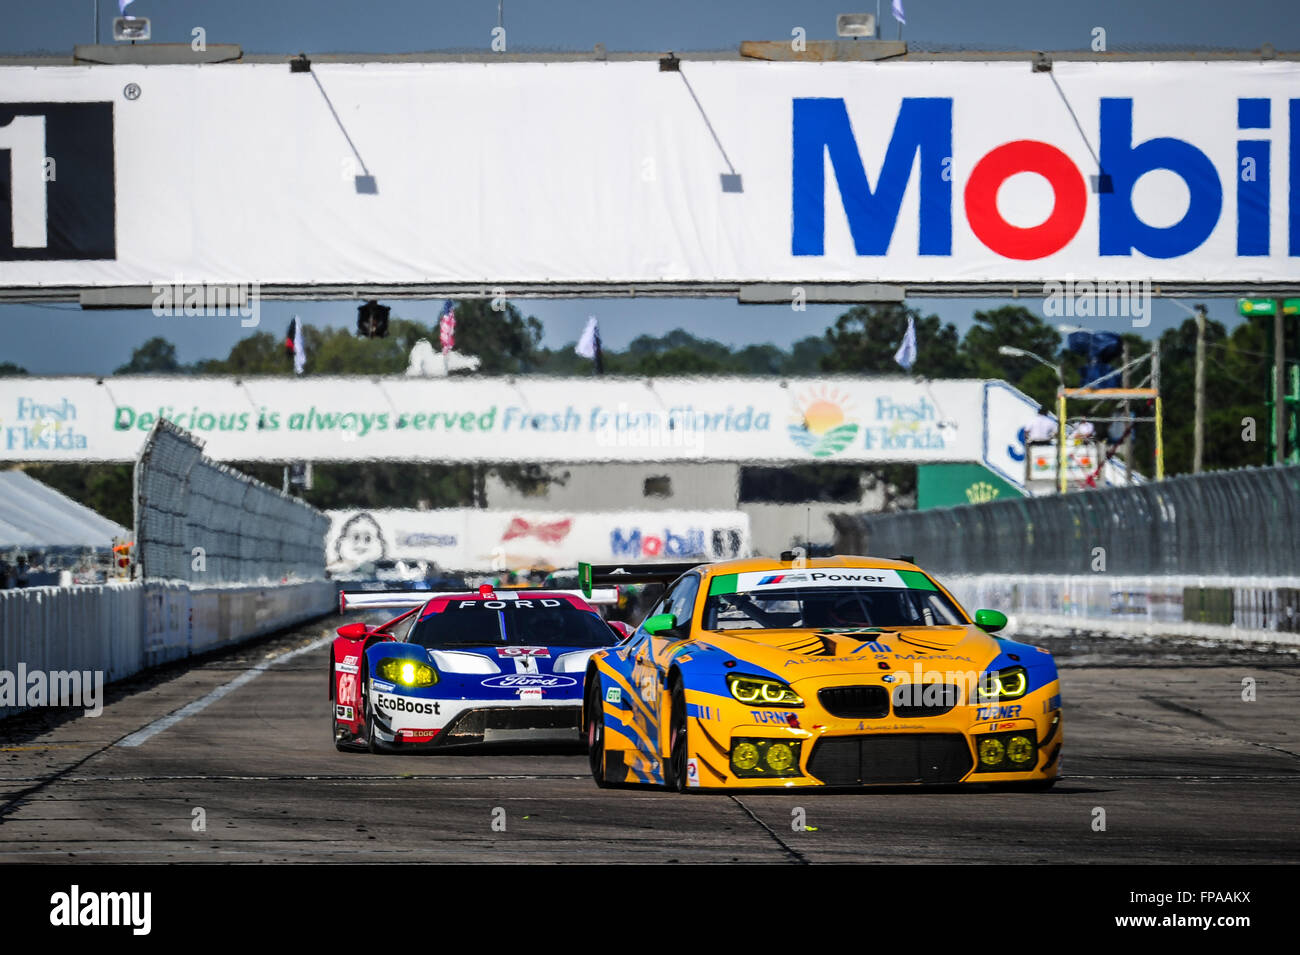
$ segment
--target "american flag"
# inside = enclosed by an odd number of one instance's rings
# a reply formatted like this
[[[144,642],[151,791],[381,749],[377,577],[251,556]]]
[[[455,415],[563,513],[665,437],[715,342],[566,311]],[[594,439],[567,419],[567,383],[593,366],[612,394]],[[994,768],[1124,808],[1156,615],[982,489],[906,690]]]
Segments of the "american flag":
[[[439,324],[440,338],[443,354],[445,355],[453,349],[455,344],[455,329],[456,323],[453,301],[448,299],[444,303]]]

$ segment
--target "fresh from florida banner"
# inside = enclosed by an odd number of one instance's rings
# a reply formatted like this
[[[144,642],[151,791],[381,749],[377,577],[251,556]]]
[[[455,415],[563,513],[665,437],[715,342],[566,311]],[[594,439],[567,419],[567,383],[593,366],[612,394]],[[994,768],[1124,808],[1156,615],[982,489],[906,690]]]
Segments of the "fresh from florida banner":
[[[431,380],[362,377],[212,378],[136,376],[111,378],[11,378],[0,380],[0,461],[133,461],[158,418],[165,418],[204,441],[208,456],[225,461],[364,460],[495,461],[981,461],[991,453],[1015,452],[1019,431],[1035,410],[1031,401],[1003,383],[978,380],[921,381],[902,377],[793,379],[458,378]]]

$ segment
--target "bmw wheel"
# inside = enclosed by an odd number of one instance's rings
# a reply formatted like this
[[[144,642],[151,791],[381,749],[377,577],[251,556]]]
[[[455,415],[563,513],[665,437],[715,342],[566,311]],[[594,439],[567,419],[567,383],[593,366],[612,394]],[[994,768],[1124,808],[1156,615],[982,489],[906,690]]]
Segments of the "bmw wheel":
[[[589,678],[584,709],[586,717],[584,731],[588,754],[590,771],[594,781],[599,788],[611,788],[612,784],[606,780],[604,770],[605,746],[605,729],[603,717],[603,698],[601,692],[601,682],[599,671],[594,671]]]
[[[664,767],[665,788],[678,792],[685,792],[687,787],[688,767],[688,736],[685,694],[680,682],[675,680],[670,693],[670,726],[669,755]]]

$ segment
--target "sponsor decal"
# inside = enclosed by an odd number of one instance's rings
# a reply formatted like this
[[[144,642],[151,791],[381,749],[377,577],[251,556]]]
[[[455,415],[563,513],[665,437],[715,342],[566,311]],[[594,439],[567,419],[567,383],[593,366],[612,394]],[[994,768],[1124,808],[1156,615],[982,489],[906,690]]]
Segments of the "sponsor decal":
[[[758,582],[758,586],[776,585],[783,582],[789,584],[809,581],[808,575],[800,573],[798,574],[783,574],[769,575],[764,577]]]
[[[1043,712],[1048,713],[1060,708],[1061,704],[1061,695],[1058,693],[1043,702]]]
[[[530,674],[511,674],[491,677],[481,681],[482,685],[495,688],[518,689],[539,687],[544,688],[555,688],[576,686],[578,681],[570,677],[558,675]]]
[[[983,706],[978,708],[976,716],[977,721],[989,720],[1012,719],[1020,717],[1022,706],[1017,704],[1008,706]]]
[[[754,723],[786,725],[797,728],[799,724],[797,714],[789,711],[772,711],[750,710]]]
[[[390,692],[396,689],[395,684],[375,679],[371,681],[371,686],[374,690],[379,691]]]
[[[519,646],[515,647],[511,647],[498,647],[497,652],[498,656],[503,658],[532,656],[539,657],[550,657],[550,652],[548,647]]]
[[[339,662],[334,666],[337,672],[349,674],[357,674],[359,670],[358,666],[354,663]],[[354,660],[357,658],[353,657],[348,659]]]
[[[605,696],[605,701],[614,704],[621,704],[621,688],[616,686],[608,689]]]
[[[691,758],[687,760],[686,773],[686,785],[689,787],[698,787],[700,784],[700,780],[698,763],[696,758]]]
[[[823,386],[810,389],[797,398],[797,412],[788,427],[789,437],[795,445],[817,458],[829,457],[842,451],[851,444],[858,435],[859,426],[855,418],[850,415],[851,401],[835,387]]]
[[[63,395],[57,403],[43,396],[38,400],[29,396],[22,396],[17,399],[14,417],[10,420],[17,423],[0,426],[0,446],[9,451],[60,450],[78,451],[87,449],[89,445],[86,435],[78,433],[75,425],[78,415],[76,405]]]
[[[511,607],[528,609],[561,607],[566,605],[566,601],[550,598],[538,599],[487,600],[479,599],[454,601],[447,605],[447,609],[456,609],[471,610],[475,609],[500,610]]]
[[[545,691],[540,688],[524,688],[519,691],[519,697],[521,701],[526,700],[542,700]]]
[[[399,696],[390,696],[383,694],[376,694],[375,699],[376,706],[383,711],[393,713],[406,713],[428,715],[440,715],[440,703],[436,701],[417,700]]]
[[[426,739],[430,739],[436,736],[440,730],[433,728],[425,729],[407,729],[399,730],[397,735],[408,740]]]
[[[336,718],[342,720],[350,722],[354,721],[354,710],[353,706],[336,705]]]

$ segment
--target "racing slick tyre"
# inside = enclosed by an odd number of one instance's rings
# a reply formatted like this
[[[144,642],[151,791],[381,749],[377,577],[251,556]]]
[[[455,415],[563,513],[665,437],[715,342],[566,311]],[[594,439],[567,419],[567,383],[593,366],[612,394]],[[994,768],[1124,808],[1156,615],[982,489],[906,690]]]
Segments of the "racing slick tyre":
[[[670,720],[669,755],[664,765],[664,784],[669,791],[685,792],[687,788],[688,770],[688,737],[685,693],[678,679],[674,679],[670,689]]]
[[[363,703],[363,709],[365,720],[365,745],[369,753],[378,754],[384,752],[376,735],[376,720],[369,693],[368,680],[362,680],[361,691]]]
[[[589,681],[584,706],[585,719],[584,736],[586,742],[590,769],[593,780],[599,788],[613,788],[612,784],[606,780],[604,769],[605,747],[604,748],[605,732],[603,716],[603,701],[599,672],[595,672]]]

